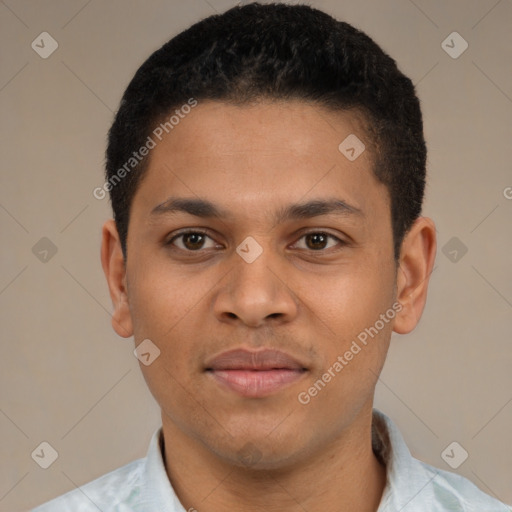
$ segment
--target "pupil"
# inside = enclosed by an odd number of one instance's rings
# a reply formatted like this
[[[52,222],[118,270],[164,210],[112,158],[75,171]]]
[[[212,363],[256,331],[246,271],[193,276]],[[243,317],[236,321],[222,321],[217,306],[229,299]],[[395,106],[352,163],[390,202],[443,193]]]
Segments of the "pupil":
[[[314,242],[311,244],[307,244],[311,247],[309,248],[318,249],[322,248],[325,246],[326,236],[323,234],[319,233],[315,233],[315,234],[308,235],[308,240]],[[319,242],[322,247],[317,247]],[[313,245],[313,247],[310,246]]]
[[[202,245],[202,239],[203,235],[199,233],[193,233],[185,235],[185,244],[187,245],[191,245],[193,249],[194,248],[200,248],[196,246],[198,246]]]

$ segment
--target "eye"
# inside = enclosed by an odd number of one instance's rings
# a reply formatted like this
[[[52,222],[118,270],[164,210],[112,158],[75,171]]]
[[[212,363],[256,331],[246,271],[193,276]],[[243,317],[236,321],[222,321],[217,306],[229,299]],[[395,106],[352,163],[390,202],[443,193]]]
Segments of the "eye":
[[[197,230],[192,230],[184,231],[173,236],[165,245],[174,246],[181,250],[189,252],[197,252],[203,249],[211,249],[218,246],[215,242],[205,231]],[[304,240],[303,247],[297,242],[293,245],[296,248],[313,251],[321,251],[340,245],[345,245],[344,241],[333,235],[322,231],[314,231],[302,235],[298,241]],[[209,239],[211,245],[205,245]]]
[[[174,245],[180,249],[191,252],[196,251],[207,248],[215,248],[215,243],[205,232],[197,230],[192,231],[188,231],[182,232],[176,235],[169,240],[165,245]],[[213,243],[209,247],[204,245],[207,238]],[[174,242],[179,241],[179,244]]]
[[[304,239],[305,243],[305,247],[300,247],[298,248],[315,251],[319,251],[330,248],[337,245],[344,245],[344,242],[337,237],[328,233],[319,231],[307,233],[301,236],[300,240]],[[336,242],[329,246],[328,243],[329,239],[333,240]]]

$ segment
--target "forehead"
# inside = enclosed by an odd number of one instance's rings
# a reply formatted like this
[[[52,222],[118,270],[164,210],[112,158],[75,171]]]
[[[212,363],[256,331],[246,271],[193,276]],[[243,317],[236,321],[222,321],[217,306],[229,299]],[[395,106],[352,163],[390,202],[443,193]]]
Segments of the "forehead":
[[[372,171],[373,160],[369,149],[372,145],[368,139],[360,116],[346,112],[334,112],[299,101],[269,102],[239,106],[222,102],[202,101],[161,139],[151,151],[146,175],[134,200],[148,212],[171,196],[211,198],[216,203],[223,202],[248,215],[274,210],[273,205],[322,196],[337,197],[362,211],[374,209],[379,200],[385,208],[388,204],[388,192],[376,179]],[[357,158],[347,158],[355,153],[346,152],[350,145],[355,148]]]
[[[364,117],[358,111],[344,112],[328,110],[327,108],[297,100],[285,101],[262,101],[254,104],[238,105],[217,101],[202,101],[175,126],[165,139],[165,145],[159,144],[160,150],[166,145],[168,149],[180,147],[185,151],[191,148],[197,149],[192,156],[196,158],[208,158],[211,154],[215,155],[246,152],[252,152],[262,158],[274,156],[284,153],[293,156],[320,159],[319,151],[328,152],[333,158],[339,156],[339,144],[343,139],[352,134],[365,141],[367,147],[371,144],[363,127]],[[360,162],[369,159],[369,152]],[[161,152],[156,148],[152,156]]]

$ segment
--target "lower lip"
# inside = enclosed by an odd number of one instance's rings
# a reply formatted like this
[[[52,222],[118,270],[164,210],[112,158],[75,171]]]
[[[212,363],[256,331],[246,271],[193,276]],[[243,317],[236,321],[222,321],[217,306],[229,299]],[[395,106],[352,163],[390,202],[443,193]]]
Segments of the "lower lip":
[[[286,369],[277,369],[275,370],[214,370],[210,372],[217,381],[239,394],[246,397],[263,397],[274,393],[284,388],[297,381],[304,375],[305,371]]]

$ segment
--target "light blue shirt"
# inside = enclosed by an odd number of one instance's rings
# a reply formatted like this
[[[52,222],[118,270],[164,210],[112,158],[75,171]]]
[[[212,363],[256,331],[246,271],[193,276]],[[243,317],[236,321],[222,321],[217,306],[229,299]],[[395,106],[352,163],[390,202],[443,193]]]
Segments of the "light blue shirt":
[[[430,466],[412,457],[398,429],[385,414],[373,409],[372,437],[374,453],[386,464],[387,483],[377,512],[512,512],[512,508],[487,495],[462,476]],[[31,512],[187,512],[174,492],[166,473],[162,451],[162,430],[160,426],[152,436],[146,457],[134,461],[36,508]]]

